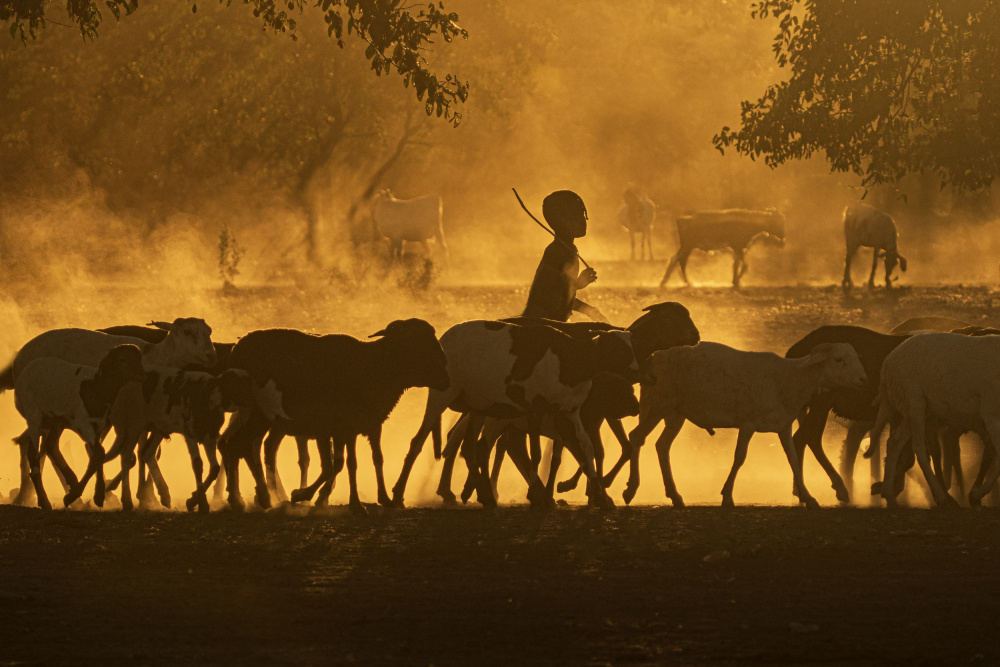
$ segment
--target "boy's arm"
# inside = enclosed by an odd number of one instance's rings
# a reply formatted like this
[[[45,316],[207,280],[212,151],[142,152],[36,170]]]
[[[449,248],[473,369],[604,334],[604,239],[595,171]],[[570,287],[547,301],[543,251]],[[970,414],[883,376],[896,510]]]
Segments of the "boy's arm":
[[[603,322],[607,322],[608,320],[600,310],[595,307],[584,302],[577,298],[575,298],[572,303],[572,310],[579,312],[589,317],[593,320]]]

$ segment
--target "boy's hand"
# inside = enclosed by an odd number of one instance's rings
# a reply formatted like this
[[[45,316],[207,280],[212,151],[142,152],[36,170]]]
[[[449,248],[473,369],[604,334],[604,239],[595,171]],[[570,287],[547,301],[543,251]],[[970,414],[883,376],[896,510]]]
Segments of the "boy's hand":
[[[596,281],[597,279],[597,273],[595,269],[591,268],[588,268],[583,271],[580,274],[577,281],[577,288],[581,289]]]

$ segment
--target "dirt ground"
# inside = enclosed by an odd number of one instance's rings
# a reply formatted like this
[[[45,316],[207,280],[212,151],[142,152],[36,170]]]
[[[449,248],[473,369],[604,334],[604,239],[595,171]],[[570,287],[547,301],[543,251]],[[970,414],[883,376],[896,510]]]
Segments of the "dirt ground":
[[[806,481],[824,508],[815,512],[792,506],[789,471],[776,444],[759,435],[736,487],[736,510],[716,507],[736,436],[720,433],[716,438],[686,430],[678,441],[674,463],[679,488],[693,508],[667,508],[652,458],[645,458],[639,506],[603,513],[582,508],[582,490],[553,513],[532,513],[523,506],[523,488],[502,479],[500,510],[442,509],[432,493],[434,462],[425,454],[408,491],[409,509],[386,510],[370,504],[368,516],[353,516],[344,509],[280,508],[271,512],[217,513],[60,511],[0,506],[0,664],[445,664],[1000,664],[1000,511],[839,508],[817,466],[806,467]],[[846,296],[835,286],[754,287],[735,293],[722,285],[661,291],[626,283],[655,284],[657,269],[618,266],[589,298],[615,322],[630,323],[650,303],[670,299],[687,304],[705,339],[780,352],[819,324],[850,323],[885,330],[912,316],[936,315],[996,326],[1000,294],[988,286],[918,286]],[[362,299],[333,290],[263,289],[227,296],[162,295],[158,306],[168,312],[209,316],[218,340],[231,339],[252,328],[280,326],[368,335],[394,317],[423,316],[441,331],[459,320],[515,314],[525,298],[520,287],[442,287],[427,293]],[[422,394],[406,396],[386,427],[386,475],[391,486],[422,409]],[[84,327],[131,323],[151,314],[122,307],[135,299],[118,290],[97,293],[73,324]],[[51,305],[21,303],[2,340],[11,350],[42,329],[66,325]],[[163,456],[180,463],[168,476],[181,504],[190,475],[179,443]],[[6,440],[22,428],[9,394],[0,399],[0,438]],[[0,447],[0,487],[4,495],[17,484],[15,450]],[[375,500],[368,458],[360,457],[362,500]],[[296,478],[291,446],[279,462],[287,483]],[[833,423],[826,440],[834,458],[841,431]],[[347,483],[341,483],[330,501],[345,503]],[[865,487],[866,470],[857,471],[856,487]]]

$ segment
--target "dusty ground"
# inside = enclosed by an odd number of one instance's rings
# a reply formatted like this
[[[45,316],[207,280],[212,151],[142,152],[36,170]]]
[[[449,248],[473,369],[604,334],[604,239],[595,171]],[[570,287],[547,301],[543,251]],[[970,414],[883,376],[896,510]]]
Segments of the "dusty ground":
[[[1000,514],[995,510],[969,511],[755,508],[622,509],[609,515],[575,508],[537,515],[519,506],[496,511],[423,509],[379,511],[362,518],[339,512],[301,517],[273,514],[232,515],[53,513],[0,506],[0,664],[505,664],[998,664],[1000,653],[996,633],[1000,610]]]
[[[825,509],[813,512],[790,506],[790,474],[776,444],[759,435],[737,483],[735,511],[707,505],[680,510],[653,506],[664,501],[652,459],[644,459],[644,483],[635,507],[604,514],[580,508],[581,492],[552,514],[533,514],[517,503],[493,512],[439,509],[432,493],[434,463],[422,456],[407,501],[427,508],[388,511],[372,506],[367,517],[351,516],[340,508],[316,514],[304,509],[245,514],[55,512],[0,506],[0,664],[310,664],[334,662],[430,664],[592,663],[993,664],[1000,662],[1000,572],[1000,511],[878,510],[837,507],[822,472],[807,466],[806,481]],[[884,330],[909,317],[936,314],[996,326],[1000,295],[987,286],[924,286],[845,296],[834,286],[675,289],[664,292],[620,283],[655,284],[658,269],[618,267],[589,297],[615,322],[629,323],[650,303],[671,298],[687,304],[705,339],[779,352],[821,323],[851,323]],[[525,293],[512,287],[447,287],[426,293],[353,295],[342,290],[261,289],[230,296],[160,295],[158,308],[176,314],[200,314],[211,320],[220,341],[264,325],[368,335],[396,316],[425,316],[441,331],[458,320],[517,313]],[[36,332],[59,325],[100,326],[146,320],[158,315],[130,306],[140,295],[118,289],[97,292],[69,323],[52,304],[0,304],[16,311],[2,340],[11,350]],[[685,429],[674,450],[678,487],[690,503],[715,504],[731,460],[734,434],[709,436]],[[422,409],[420,393],[406,396],[386,427],[386,473],[391,485]],[[163,455],[178,464],[168,478],[182,501],[190,478],[179,442]],[[6,440],[22,428],[8,394],[0,399],[0,438]],[[17,485],[13,448],[0,448],[0,491]],[[375,499],[368,458],[361,455],[362,499]],[[500,486],[505,502],[519,503],[524,490],[509,480]],[[286,482],[296,478],[291,446],[285,446],[281,465]],[[835,423],[827,440],[834,456],[840,434]],[[339,484],[331,501],[344,503],[347,484]]]

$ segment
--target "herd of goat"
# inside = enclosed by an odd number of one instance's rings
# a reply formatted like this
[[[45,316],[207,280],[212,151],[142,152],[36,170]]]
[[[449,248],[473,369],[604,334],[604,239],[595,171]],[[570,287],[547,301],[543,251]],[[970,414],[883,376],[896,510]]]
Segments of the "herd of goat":
[[[43,460],[50,460],[63,484],[67,508],[95,478],[93,502],[101,507],[106,493],[120,485],[123,510],[134,507],[128,474],[138,461],[140,486],[154,486],[163,505],[171,507],[170,493],[156,460],[163,439],[179,433],[188,445],[196,486],[187,510],[209,511],[207,490],[224,476],[230,505],[240,509],[239,464],[244,461],[255,479],[255,503],[264,508],[281,501],[327,503],[336,477],[347,461],[351,509],[365,511],[357,489],[356,437],[363,434],[371,445],[381,505],[402,505],[408,476],[429,435],[437,458],[445,458],[438,494],[446,501],[455,501],[450,478],[459,453],[469,469],[462,497],[494,507],[500,463],[509,456],[525,480],[531,507],[552,507],[556,490],[565,491],[586,476],[588,501],[602,508],[615,505],[605,489],[627,464],[630,470],[623,501],[631,502],[639,485],[638,452],[660,421],[665,423],[656,445],[666,494],[675,506],[684,505],[670,467],[670,447],[686,420],[703,429],[738,428],[735,460],[722,492],[724,505],[732,505],[734,482],[754,432],[777,433],[792,471],[794,493],[802,504],[817,507],[801,472],[807,446],[825,469],[841,502],[851,501],[853,468],[863,438],[870,433],[873,478],[881,476],[881,434],[888,428],[884,480],[873,486],[891,506],[903,488],[903,473],[916,460],[938,505],[957,503],[948,491],[954,480],[965,495],[959,455],[959,436],[974,431],[985,443],[978,475],[966,497],[975,506],[993,489],[1000,474],[1000,338],[996,331],[939,318],[921,318],[886,334],[855,326],[824,326],[810,333],[781,356],[704,342],[684,305],[672,301],[651,305],[629,326],[519,318],[469,321],[454,325],[438,337],[430,324],[420,319],[396,320],[364,341],[345,335],[315,335],[291,329],[254,330],[233,343],[212,342],[210,326],[196,317],[100,330],[56,329],[28,340],[0,376],[0,390],[13,389],[15,404],[28,426],[15,440],[21,449],[22,479],[16,502],[51,508],[41,476]],[[390,494],[383,477],[382,425],[407,388],[428,387],[426,410]],[[301,478],[288,497],[275,468],[276,452],[284,436],[293,436],[299,445]],[[839,473],[826,457],[821,439],[830,411],[851,422]],[[59,436],[66,428],[77,433],[87,446],[88,468],[79,477],[59,452]],[[605,421],[622,446],[621,458],[606,472],[600,430]],[[569,481],[555,484],[563,448],[571,452],[580,468]],[[548,478],[539,478],[542,435],[554,441]],[[308,480],[308,440],[316,440],[322,469],[313,481]],[[449,409],[462,414],[446,438],[442,432],[442,414]],[[118,457],[120,473],[106,481],[104,466]],[[638,415],[638,424],[627,435],[621,420]],[[106,452],[103,440],[113,427],[116,439]]]

